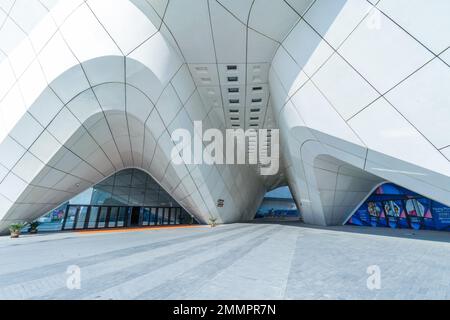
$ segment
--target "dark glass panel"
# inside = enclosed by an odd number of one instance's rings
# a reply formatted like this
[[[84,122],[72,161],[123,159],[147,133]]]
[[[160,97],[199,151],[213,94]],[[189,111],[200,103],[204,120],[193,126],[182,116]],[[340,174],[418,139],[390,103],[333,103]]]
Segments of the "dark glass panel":
[[[155,208],[151,208],[150,223],[150,225],[156,225],[157,223],[157,210],[159,209]]]
[[[78,218],[76,224],[76,229],[84,229],[87,216],[88,211],[88,207],[80,207],[80,212],[79,210]]]
[[[116,175],[115,184],[113,184],[117,187],[130,187],[132,182],[132,180],[133,170],[131,170],[127,169],[117,173]]]
[[[163,225],[164,221],[164,208],[159,208],[158,211],[158,217],[157,222],[158,220],[158,225]]]
[[[108,204],[108,202],[111,202],[113,187],[111,186],[96,186],[93,191],[92,200],[91,204],[94,205],[99,205]]]
[[[98,216],[99,208],[97,207],[91,207],[90,217],[89,219],[88,228],[92,229],[96,228],[96,224]]]
[[[124,227],[125,225],[125,221],[126,217],[127,209],[126,207],[120,207],[119,209],[119,213],[118,218],[117,227]]]
[[[144,208],[143,211],[143,219],[142,224],[143,226],[147,226],[149,225],[150,215],[150,209],[148,208]]]
[[[106,226],[106,221],[108,209],[108,207],[102,207],[100,211],[99,219],[98,228],[105,228]]]
[[[113,228],[116,227],[117,220],[118,216],[119,208],[117,207],[112,207],[110,211],[110,214],[108,226],[109,228]]]
[[[68,210],[68,212],[65,223],[65,230],[69,230],[74,229],[75,225],[75,221],[77,212],[78,211],[78,207],[74,206],[70,206]]]
[[[170,208],[165,208],[164,211],[164,218],[163,223],[164,225],[168,225],[169,223],[170,212]]]
[[[141,206],[145,205],[144,201],[146,192],[145,188],[132,188],[130,189],[129,200],[129,205],[136,206]]]
[[[132,180],[132,187],[135,188],[145,189],[146,187],[147,179],[148,175],[144,172],[139,170],[135,170],[133,171]]]
[[[177,208],[171,208],[170,211],[170,223],[171,225],[175,225],[176,224],[176,220]]]
[[[126,187],[115,186],[113,190],[113,195],[109,205],[129,205],[129,200],[130,188]]]

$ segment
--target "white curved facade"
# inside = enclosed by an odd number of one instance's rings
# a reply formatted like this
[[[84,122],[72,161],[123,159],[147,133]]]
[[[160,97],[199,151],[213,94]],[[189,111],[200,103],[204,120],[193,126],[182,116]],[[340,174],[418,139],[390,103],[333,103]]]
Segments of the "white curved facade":
[[[121,169],[133,167],[146,171],[188,211],[204,223],[215,216],[222,224],[252,219],[266,191],[282,184],[288,184],[308,223],[324,225],[342,224],[374,187],[385,181],[391,181],[450,206],[450,136],[446,125],[450,122],[450,50],[449,21],[450,3],[446,0],[285,0],[18,0],[0,2],[0,233],[15,221],[32,220]],[[204,128],[280,128],[283,166],[278,176],[262,177],[253,165],[175,165],[170,161],[173,144],[170,133],[181,127],[193,132],[193,121],[202,121]],[[217,199],[225,199],[225,207],[218,208]],[[230,105],[231,98],[240,102]],[[229,88],[239,89],[231,94]]]

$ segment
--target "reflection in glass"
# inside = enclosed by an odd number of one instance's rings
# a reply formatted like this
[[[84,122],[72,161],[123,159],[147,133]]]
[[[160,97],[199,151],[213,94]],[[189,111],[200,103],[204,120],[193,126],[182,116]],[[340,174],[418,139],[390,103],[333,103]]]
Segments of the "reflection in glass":
[[[108,204],[111,200],[113,187],[111,186],[96,186],[94,189],[91,204],[95,205],[99,205]]]
[[[98,228],[105,228],[106,226],[106,220],[108,208],[106,207],[102,207],[100,213],[99,219]]]
[[[181,224],[181,212],[182,212],[181,208],[178,208],[177,211],[177,215],[176,222],[177,224]]]
[[[156,225],[157,223],[157,210],[159,209],[155,208],[151,208],[150,225]]]
[[[143,188],[131,188],[128,190],[129,196],[128,201],[130,205],[137,206],[141,206],[145,201],[145,192],[147,191]]]
[[[89,219],[88,228],[92,229],[96,228],[96,224],[98,215],[99,208],[97,207],[91,207],[90,217]]]
[[[132,187],[136,188],[145,189],[148,175],[145,172],[137,170],[133,170],[132,175]]]
[[[108,226],[109,228],[113,228],[116,227],[117,218],[119,209],[118,207],[112,207],[110,211],[110,216]]]
[[[177,209],[175,208],[171,208],[170,219],[170,223],[171,225],[175,225],[176,223],[176,215]]]
[[[84,229],[87,216],[88,208],[89,207],[80,207],[80,209],[78,219],[76,225],[76,229]]]
[[[153,207],[165,207],[173,205],[175,202],[171,196],[167,192],[162,189],[158,183],[144,172],[136,169],[126,169],[107,179],[93,188],[91,205],[120,206]]]
[[[99,186],[113,186],[115,181],[115,175],[112,176],[104,180],[98,184],[96,185]]]
[[[158,221],[157,225],[163,225],[164,219],[164,208],[159,208],[158,210],[157,223]]]
[[[180,208],[180,213],[179,224],[189,224],[193,223],[193,218],[186,212],[181,209]]]
[[[164,219],[163,222],[164,220],[163,224],[165,225],[168,225],[169,223],[170,212],[170,208],[165,208],[164,211]]]
[[[125,220],[126,216],[127,208],[123,207],[120,207],[119,209],[119,213],[118,218],[117,227],[124,227],[125,225]]]
[[[130,188],[126,187],[122,187],[116,186],[113,189],[113,193],[112,197],[107,204],[112,205],[127,205],[129,202],[129,196]]]
[[[78,209],[78,207],[69,207],[67,217],[65,223],[65,229],[68,230],[74,229],[76,216]]]
[[[135,169],[127,169],[113,175],[90,189],[89,196],[73,198],[76,203],[69,202],[47,214],[45,217],[41,218],[46,225],[56,224],[59,231],[63,227],[68,230],[88,228],[109,228],[133,226],[132,220],[134,216],[134,225],[163,225],[189,223],[190,219],[180,208],[169,208],[178,205],[171,196],[150,176],[145,172]],[[135,215],[131,213],[136,209]]]
[[[135,170],[131,169],[132,170],[124,170],[116,174],[115,182],[115,186],[124,187],[130,187],[132,182],[132,175],[133,175]]]
[[[150,209],[148,208],[144,208],[143,211],[143,219],[142,224],[143,226],[147,226],[149,225],[150,213]]]

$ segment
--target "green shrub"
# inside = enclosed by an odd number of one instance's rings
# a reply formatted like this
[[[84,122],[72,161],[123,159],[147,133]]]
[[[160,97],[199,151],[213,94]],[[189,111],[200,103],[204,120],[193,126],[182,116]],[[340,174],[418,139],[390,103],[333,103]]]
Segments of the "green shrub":
[[[209,225],[212,227],[216,227],[217,225],[217,218],[210,218],[209,221]]]
[[[27,225],[24,223],[13,223],[15,224],[11,224],[9,228],[10,232],[14,233],[19,232]]]
[[[37,221],[35,221],[29,224],[29,229],[27,230],[31,233],[36,233],[38,229],[38,228],[41,223]]]

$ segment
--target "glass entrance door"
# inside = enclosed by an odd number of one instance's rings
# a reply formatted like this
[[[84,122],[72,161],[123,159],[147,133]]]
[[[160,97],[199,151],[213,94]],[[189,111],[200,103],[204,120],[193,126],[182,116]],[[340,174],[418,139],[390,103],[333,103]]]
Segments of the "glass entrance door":
[[[141,224],[141,208],[137,207],[133,207],[131,211],[131,216],[130,227],[139,227]]]

